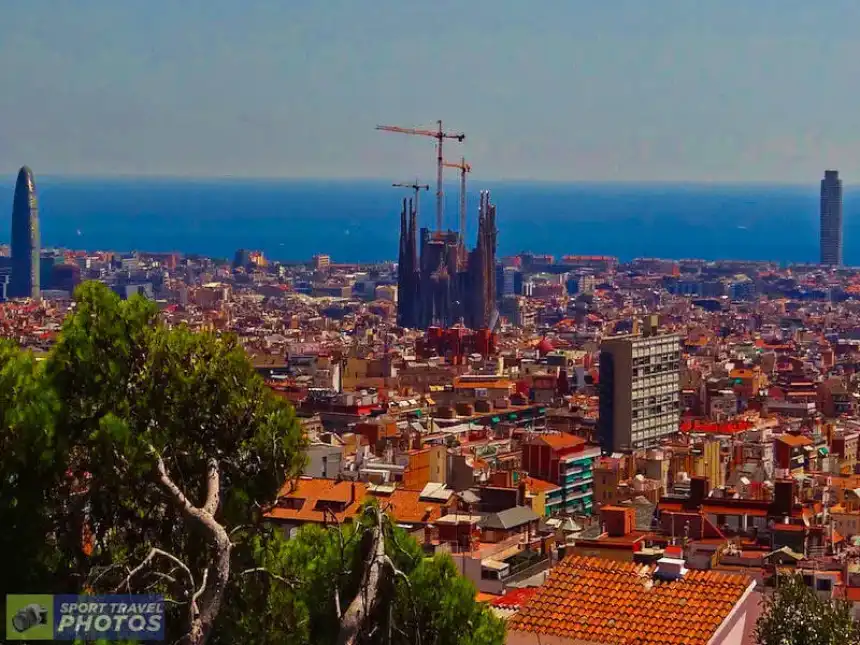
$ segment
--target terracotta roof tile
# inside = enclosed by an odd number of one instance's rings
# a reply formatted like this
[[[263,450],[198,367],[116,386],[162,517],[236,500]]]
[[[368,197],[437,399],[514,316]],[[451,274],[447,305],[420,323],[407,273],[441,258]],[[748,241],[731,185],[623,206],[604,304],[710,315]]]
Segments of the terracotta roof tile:
[[[279,493],[278,505],[266,514],[265,518],[303,523],[323,523],[331,520],[331,513],[326,513],[323,507],[328,502],[338,521],[352,519],[357,513],[367,493],[366,483],[358,482],[340,481],[328,479],[302,477],[294,482],[287,482]]]
[[[523,588],[514,588],[502,596],[497,597],[491,601],[492,606],[501,607],[512,609],[518,609],[529,601],[539,589],[535,587],[525,587]]]
[[[534,632],[597,644],[628,645],[664,645],[675,642],[687,645],[705,645],[753,581],[748,576],[719,574],[714,572],[690,571],[678,581],[663,581],[652,579],[653,567],[593,558],[571,555],[555,568],[547,581],[508,623],[508,631]]]
[[[782,443],[794,447],[800,447],[813,445],[813,441],[807,437],[800,435],[783,434],[776,436],[776,439]]]
[[[379,497],[380,506],[398,522],[410,524],[427,523],[434,522],[442,516],[442,507],[451,503],[451,497],[443,503],[423,500],[420,499],[421,491],[402,489],[397,489],[388,496]]]
[[[542,441],[552,448],[558,450],[578,447],[586,443],[586,442],[583,438],[572,435],[564,434],[543,434],[534,438],[538,441]]]
[[[547,492],[560,489],[560,486],[544,480],[529,476],[524,477],[527,488],[530,492]]]
[[[320,523],[331,522],[331,513],[326,513],[325,506],[329,506],[339,521],[350,520],[357,514],[364,499],[375,497],[396,522],[411,524],[431,523],[443,515],[441,510],[444,503],[420,500],[421,491],[398,489],[387,495],[373,495],[369,492],[366,484],[361,482],[338,481],[329,479],[302,477],[295,482],[295,488],[290,481],[280,491],[277,505],[266,514],[267,519],[279,520],[299,523]]]

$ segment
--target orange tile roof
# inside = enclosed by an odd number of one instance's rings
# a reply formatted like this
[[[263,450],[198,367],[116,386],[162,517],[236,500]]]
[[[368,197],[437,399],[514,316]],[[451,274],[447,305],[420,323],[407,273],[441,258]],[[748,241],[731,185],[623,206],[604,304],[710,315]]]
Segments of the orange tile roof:
[[[377,498],[381,506],[397,523],[416,524],[433,522],[443,515],[441,511],[443,504],[451,502],[450,498],[444,503],[420,500],[420,491],[404,489],[397,489],[386,495],[375,495],[371,493],[364,482],[355,482],[355,500],[350,504],[352,482],[317,478],[307,478],[303,477],[296,481],[296,488],[292,490],[289,482],[279,492],[279,500],[295,500],[296,508],[286,508],[281,504],[267,512],[265,518],[300,523],[323,523],[332,521],[332,515],[317,507],[317,501],[341,503],[346,504],[344,511],[334,513],[339,522],[351,520],[357,513],[364,500],[371,497]]]
[[[586,443],[585,439],[576,436],[564,434],[542,434],[536,438],[543,441],[552,448],[558,450],[577,447]]]
[[[800,447],[812,445],[813,441],[807,437],[799,435],[781,434],[776,437],[777,440],[790,446],[795,447]]]
[[[331,521],[331,513],[316,509],[317,501],[325,501],[346,503],[350,501],[353,484],[355,488],[355,497],[353,502],[347,504],[343,511],[334,513],[338,521],[350,519],[356,515],[367,493],[366,483],[360,482],[339,481],[329,479],[300,477],[295,483],[295,489],[292,488],[292,482],[287,482],[279,493],[279,504],[282,499],[296,500],[297,508],[285,508],[279,505],[269,511],[265,516],[266,518],[305,523],[313,522],[320,523]]]
[[[612,645],[706,645],[753,582],[748,576],[722,574],[710,571],[688,571],[681,579],[674,581],[652,580],[653,567],[571,555],[553,569],[547,581],[534,596],[508,623],[508,631],[531,632],[542,635],[551,635],[577,642]]]
[[[560,489],[560,486],[531,476],[526,476],[524,479],[528,491],[535,492],[547,492]]]
[[[420,500],[421,491],[402,489],[396,489],[392,494],[378,497],[380,505],[396,522],[409,524],[426,523],[433,522],[443,515],[441,511],[443,505],[448,505],[451,501],[451,497],[443,503]]]
[[[534,596],[538,589],[537,587],[525,587],[521,588],[515,588],[508,591],[503,595],[497,597],[491,601],[491,604],[496,607],[512,609],[518,609],[525,604]]]

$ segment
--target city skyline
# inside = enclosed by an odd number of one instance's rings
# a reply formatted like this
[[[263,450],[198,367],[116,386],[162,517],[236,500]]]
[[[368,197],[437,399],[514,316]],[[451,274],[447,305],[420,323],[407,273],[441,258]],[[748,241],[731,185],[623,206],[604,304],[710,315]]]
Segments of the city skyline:
[[[860,6],[844,1],[817,8],[797,1],[696,6],[666,1],[659,11],[630,1],[603,8],[582,2],[546,2],[537,7],[495,2],[420,4],[381,2],[369,10],[334,1],[323,6],[240,7],[216,0],[201,11],[194,5],[90,2],[69,9],[39,2],[8,6],[0,29],[1,83],[16,90],[0,96],[0,120],[17,125],[0,133],[0,172],[9,173],[25,162],[47,175],[342,178],[402,179],[399,173],[430,175],[433,142],[406,142],[374,132],[375,125],[431,126],[438,117],[467,135],[461,151],[474,167],[474,180],[756,182],[804,184],[826,167],[839,167],[845,177],[860,177],[860,137],[852,127],[856,90],[844,81],[860,51],[851,29]]]

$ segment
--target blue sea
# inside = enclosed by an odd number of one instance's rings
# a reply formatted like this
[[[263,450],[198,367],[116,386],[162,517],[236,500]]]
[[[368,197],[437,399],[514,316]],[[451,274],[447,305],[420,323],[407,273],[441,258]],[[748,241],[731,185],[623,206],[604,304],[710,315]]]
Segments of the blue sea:
[[[237,248],[260,249],[271,259],[302,262],[316,253],[329,253],[335,262],[394,260],[397,254],[400,199],[408,194],[383,181],[77,179],[37,176],[43,246],[96,250],[179,252],[231,258]],[[497,211],[500,255],[529,251],[556,254],[605,254],[627,259],[643,257],[770,260],[784,262],[816,262],[818,254],[818,185],[796,186],[762,185],[579,184],[501,182],[476,185],[469,197],[468,239],[474,239],[479,188],[490,189]],[[860,188],[845,188],[844,243],[846,264],[860,265]],[[0,183],[0,242],[8,242],[15,176]],[[457,219],[457,185],[446,187],[446,218],[452,226]],[[422,195],[421,224],[432,225],[435,209],[433,190]]]

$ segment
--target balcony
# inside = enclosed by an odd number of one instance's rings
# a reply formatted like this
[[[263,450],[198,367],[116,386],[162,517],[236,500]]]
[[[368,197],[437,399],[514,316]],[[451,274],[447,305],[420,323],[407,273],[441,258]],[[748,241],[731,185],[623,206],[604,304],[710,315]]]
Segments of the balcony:
[[[561,459],[562,464],[569,464],[599,458],[601,454],[600,447],[595,447],[593,448],[588,448],[583,451],[563,456]]]
[[[593,497],[593,491],[588,490],[580,492],[569,494],[565,496],[565,505],[569,504],[570,502],[582,499],[586,497]]]
[[[570,489],[575,488],[582,486],[589,486],[589,490],[592,483],[593,485],[593,478],[588,478],[580,481],[576,481],[565,484],[564,489],[566,491]]]

